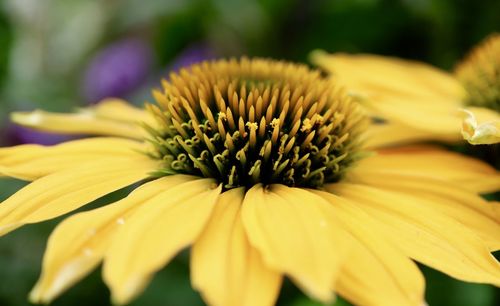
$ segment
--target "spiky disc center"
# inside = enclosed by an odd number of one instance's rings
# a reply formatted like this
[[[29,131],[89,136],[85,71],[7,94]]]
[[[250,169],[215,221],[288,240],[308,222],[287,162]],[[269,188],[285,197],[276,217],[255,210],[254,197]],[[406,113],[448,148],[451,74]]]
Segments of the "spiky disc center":
[[[456,73],[457,77],[461,81],[468,93],[467,104],[474,106],[486,107],[500,112],[500,34],[493,34],[480,44],[468,55],[464,61],[457,66]]]
[[[148,108],[158,121],[158,127],[148,127],[155,149],[154,158],[164,160],[164,167],[156,174],[163,175],[183,173],[215,178],[228,189],[240,186],[248,187],[258,183],[268,184],[279,183],[291,186],[319,187],[325,183],[338,181],[347,167],[359,156],[358,134],[363,130],[363,116],[357,105],[341,92],[330,82],[323,79],[317,71],[312,71],[305,66],[262,59],[244,59],[238,60],[205,62],[190,67],[170,76],[170,80],[163,82],[164,92],[153,92],[158,105],[148,105]]]

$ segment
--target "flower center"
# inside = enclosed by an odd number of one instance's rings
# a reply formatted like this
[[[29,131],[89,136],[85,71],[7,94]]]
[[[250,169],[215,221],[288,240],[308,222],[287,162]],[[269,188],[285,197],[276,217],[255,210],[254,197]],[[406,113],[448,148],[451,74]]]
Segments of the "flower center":
[[[289,186],[318,187],[327,182],[334,182],[340,179],[348,166],[361,156],[358,136],[363,130],[364,117],[356,103],[352,101],[330,81],[323,79],[319,72],[311,70],[305,66],[269,60],[244,58],[239,60],[204,62],[172,74],[169,81],[163,81],[164,92],[153,91],[157,105],[149,104],[148,109],[158,121],[158,127],[147,127],[155,148],[154,157],[163,161],[163,168],[158,171],[158,176],[182,173],[214,178],[223,183],[226,189],[242,186],[249,187],[257,183],[281,183]]]
[[[500,111],[500,34],[493,34],[473,49],[469,55],[457,67],[455,74],[464,86],[468,93],[467,104],[474,106],[486,107],[495,110]]]

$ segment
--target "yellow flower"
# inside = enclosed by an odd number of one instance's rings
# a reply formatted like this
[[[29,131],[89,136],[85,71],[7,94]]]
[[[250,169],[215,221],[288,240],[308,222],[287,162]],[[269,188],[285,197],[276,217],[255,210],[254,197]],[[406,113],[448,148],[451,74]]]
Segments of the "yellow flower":
[[[456,141],[460,139],[460,127],[462,127],[462,137],[472,144],[491,144],[500,142],[500,35],[495,33],[474,49],[471,53],[457,68],[454,75],[422,63],[388,57],[369,55],[327,54],[321,51],[316,51],[311,54],[312,61],[333,75],[336,80],[348,88],[350,94],[356,97],[365,104],[374,116],[388,121],[386,125],[376,125],[371,133],[387,135],[384,141],[382,137],[375,137],[369,144],[378,145],[416,141],[429,139],[447,141]]]
[[[191,246],[191,281],[208,305],[226,306],[241,305],[274,305],[284,275],[312,298],[325,302],[332,301],[335,292],[359,305],[422,305],[424,301],[424,280],[414,260],[465,281],[500,285],[500,265],[489,252],[500,249],[500,225],[497,208],[477,194],[500,189],[500,174],[482,162],[434,147],[410,147],[367,153],[361,143],[366,128],[364,116],[357,104],[317,72],[300,65],[259,59],[236,60],[207,62],[182,70],[163,83],[164,90],[152,92],[158,104],[147,104],[147,111],[137,109],[118,100],[109,100],[74,114],[56,114],[39,111],[13,114],[15,122],[43,130],[77,134],[92,134],[100,137],[77,140],[50,147],[27,145],[0,149],[0,174],[34,181],[0,204],[0,234],[5,234],[21,226],[61,216],[122,187],[138,183],[138,187],[125,198],[115,203],[71,216],[61,223],[50,237],[43,263],[42,274],[30,297],[32,302],[49,302],[102,263],[104,280],[111,290],[114,303],[125,304],[141,293],[156,272],[166,265],[179,251]]]

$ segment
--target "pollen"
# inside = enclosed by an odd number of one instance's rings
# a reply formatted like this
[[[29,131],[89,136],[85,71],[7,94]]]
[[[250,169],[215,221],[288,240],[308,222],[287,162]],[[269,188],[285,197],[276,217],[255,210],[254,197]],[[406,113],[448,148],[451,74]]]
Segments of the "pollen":
[[[182,173],[214,178],[228,189],[241,186],[248,187],[258,183],[266,185],[277,183],[293,186],[317,188],[328,182],[336,182],[342,177],[348,167],[363,155],[360,149],[360,135],[366,127],[366,121],[360,107],[331,81],[323,78],[319,72],[302,65],[264,59],[243,59],[220,60],[200,63],[171,74],[168,81],[163,81],[163,89],[152,92],[157,103],[146,105],[157,121],[157,126],[145,126],[149,133],[149,141],[154,147],[151,157],[163,161],[163,166],[155,174],[159,176]]]
[[[471,52],[457,67],[455,74],[462,83],[468,93],[467,104],[474,106],[478,106],[500,111],[500,34],[496,33],[487,38],[475,48]]]

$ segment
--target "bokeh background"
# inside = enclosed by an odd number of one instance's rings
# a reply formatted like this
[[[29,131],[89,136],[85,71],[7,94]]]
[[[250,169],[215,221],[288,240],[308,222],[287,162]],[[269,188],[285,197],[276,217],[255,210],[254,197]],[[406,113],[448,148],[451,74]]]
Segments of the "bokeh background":
[[[206,59],[246,55],[277,58],[307,63],[309,51],[319,49],[334,52],[369,52],[422,60],[445,69],[453,69],[454,64],[475,44],[488,34],[500,30],[500,1],[496,0],[308,0],[120,0],[0,0],[0,146],[27,143],[53,144],[69,138],[64,136],[39,133],[11,125],[8,120],[8,112],[15,110],[32,110],[38,108],[54,111],[68,111],[93,104],[106,97],[120,97],[138,105],[150,99],[150,89],[159,85],[159,80],[182,66]],[[40,264],[47,237],[59,220],[25,227],[0,239],[0,306],[28,305],[27,296],[40,271]],[[158,306],[204,305],[199,296],[189,285],[188,253],[184,253],[157,275],[150,287],[133,305]],[[430,305],[477,306],[500,305],[500,291],[490,286],[461,283],[428,268],[423,268],[427,279],[427,300]],[[109,305],[109,294],[97,271],[53,303],[53,305]],[[285,283],[278,304],[297,306],[321,305],[307,299],[291,283]],[[0,179],[0,202],[26,183],[20,181]],[[122,197],[128,190],[121,190],[92,204],[84,209],[102,205]],[[340,298],[335,305],[350,305]]]

